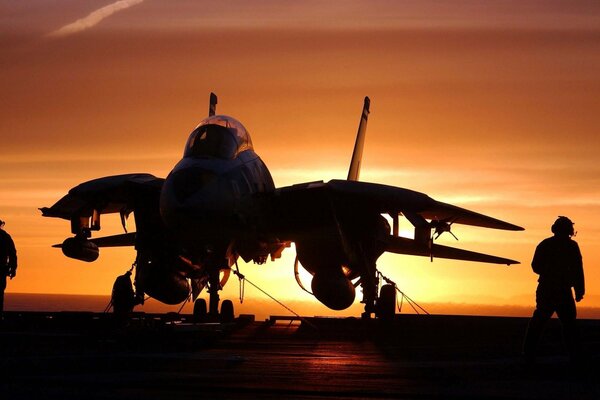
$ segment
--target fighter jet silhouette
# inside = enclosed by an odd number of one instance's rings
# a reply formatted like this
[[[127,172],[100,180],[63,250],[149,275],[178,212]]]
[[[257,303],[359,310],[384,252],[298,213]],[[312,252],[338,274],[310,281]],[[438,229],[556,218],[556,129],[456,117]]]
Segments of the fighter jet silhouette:
[[[206,286],[209,294],[208,310],[205,299],[197,299],[194,311],[202,315],[219,316],[219,294],[238,258],[260,264],[280,257],[282,251],[294,241],[297,253],[296,272],[299,263],[312,275],[311,290],[317,299],[332,310],[346,309],[354,302],[356,287],[362,286],[365,316],[391,317],[395,311],[395,291],[384,285],[379,296],[376,263],[383,252],[511,265],[518,261],[436,244],[433,240],[456,224],[517,231],[523,228],[494,218],[435,200],[422,193],[402,188],[358,181],[370,104],[369,97],[365,99],[347,179],[304,183],[276,188],[268,168],[256,153],[248,131],[237,119],[216,113],[217,97],[211,92],[209,114],[191,133],[186,143],[183,157],[165,179],[142,173],[103,177],[83,183],[73,188],[51,208],[41,208],[43,216],[69,219],[73,235],[58,246],[66,256],[91,263],[99,257],[99,247],[136,246],[136,291],[139,296],[148,295],[166,304],[178,304],[192,295],[195,300]],[[137,232],[91,239],[91,232],[100,230],[101,214],[119,213],[125,232],[127,218],[133,211]],[[405,217],[414,227],[414,239],[399,236],[399,216]],[[227,299],[221,306],[221,315],[226,319],[233,318],[233,304]],[[391,217],[392,227],[385,218],[387,213]]]

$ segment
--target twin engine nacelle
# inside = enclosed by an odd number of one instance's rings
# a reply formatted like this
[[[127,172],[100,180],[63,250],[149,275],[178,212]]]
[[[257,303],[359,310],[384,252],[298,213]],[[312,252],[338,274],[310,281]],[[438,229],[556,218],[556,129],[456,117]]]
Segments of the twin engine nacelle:
[[[89,240],[77,237],[73,237],[65,239],[61,246],[63,254],[68,257],[71,258],[87,262],[92,262],[96,260],[99,256],[99,249],[97,245]]]

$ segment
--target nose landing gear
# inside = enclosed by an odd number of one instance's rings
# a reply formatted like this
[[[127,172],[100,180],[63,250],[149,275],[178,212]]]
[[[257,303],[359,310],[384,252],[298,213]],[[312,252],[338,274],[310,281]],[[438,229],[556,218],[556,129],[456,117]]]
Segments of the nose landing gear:
[[[193,321],[197,323],[215,322],[228,323],[233,322],[235,318],[234,307],[232,300],[224,300],[221,304],[221,308],[220,313],[214,314],[209,313],[207,309],[207,302],[204,298],[199,298],[194,302],[193,313]]]
[[[235,316],[233,302],[230,300],[224,300],[221,304],[221,309],[219,313],[219,305],[220,299],[219,292],[222,288],[223,283],[220,278],[218,270],[217,272],[211,275],[208,282],[208,291],[209,295],[208,308],[207,307],[207,300],[200,298],[194,302],[193,316],[194,322],[220,322],[224,323],[233,322]]]

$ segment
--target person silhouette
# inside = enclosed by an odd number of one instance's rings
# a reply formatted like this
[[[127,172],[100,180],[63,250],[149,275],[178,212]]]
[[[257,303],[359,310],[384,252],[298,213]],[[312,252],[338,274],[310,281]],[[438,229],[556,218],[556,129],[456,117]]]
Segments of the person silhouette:
[[[131,271],[127,271],[126,273],[117,277],[114,283],[112,293],[111,302],[112,302],[114,318],[118,326],[125,326],[129,320],[134,307],[137,304],[134,291],[131,280]]]
[[[0,219],[0,299],[0,321],[3,317],[4,294],[7,284],[7,275],[11,279],[16,276],[17,264],[17,257],[16,248],[11,237],[4,229],[5,222]]]
[[[524,341],[523,352],[528,362],[534,362],[538,343],[545,325],[555,311],[563,326],[563,337],[571,358],[577,356],[578,336],[576,322],[576,308],[575,301],[579,302],[583,299],[585,292],[585,285],[582,258],[578,243],[571,239],[575,235],[574,224],[568,217],[560,216],[554,223],[551,228],[553,236],[545,239],[537,246],[532,262],[532,269],[539,276],[536,294],[536,308],[529,323]],[[573,287],[575,292],[575,299],[573,299]]]

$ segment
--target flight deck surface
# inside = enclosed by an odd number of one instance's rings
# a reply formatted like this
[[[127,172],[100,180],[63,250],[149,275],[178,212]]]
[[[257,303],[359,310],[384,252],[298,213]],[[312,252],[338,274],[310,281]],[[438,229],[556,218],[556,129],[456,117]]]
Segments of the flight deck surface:
[[[560,325],[554,319],[549,325],[541,345],[541,355],[535,367],[526,366],[520,355],[520,345],[528,320],[521,318],[403,315],[388,323],[356,319],[310,318],[298,321],[275,318],[258,322],[247,316],[231,324],[193,324],[185,317],[158,315],[137,315],[128,327],[114,327],[109,315],[86,313],[8,313],[1,332],[1,368],[0,389],[6,399],[105,399],[146,399],[333,399],[399,398],[405,399],[595,399],[600,397],[600,386],[596,372],[600,356],[600,320],[580,320],[585,357],[578,363],[571,363],[560,347]]]

